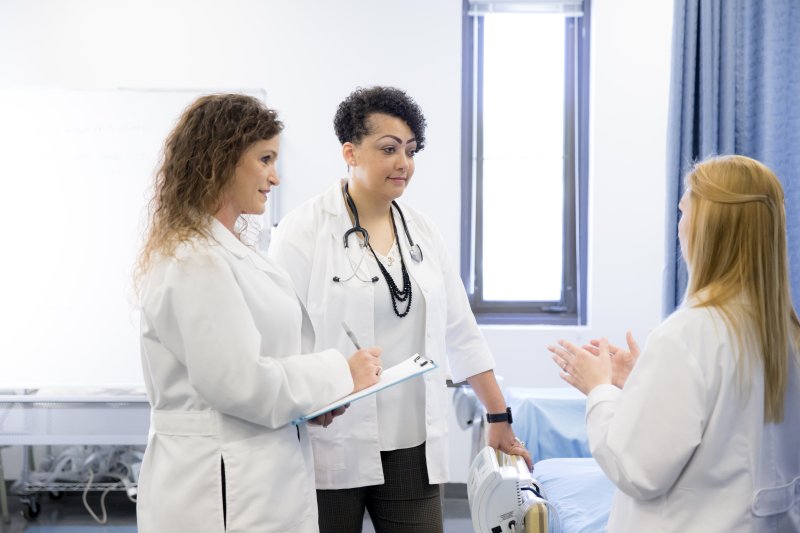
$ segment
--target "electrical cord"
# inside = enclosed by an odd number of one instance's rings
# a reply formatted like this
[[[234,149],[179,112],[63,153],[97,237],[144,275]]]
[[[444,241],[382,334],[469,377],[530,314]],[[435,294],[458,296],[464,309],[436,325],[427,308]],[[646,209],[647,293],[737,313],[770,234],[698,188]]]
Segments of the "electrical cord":
[[[532,487],[521,487],[522,490],[527,490],[532,492],[539,498],[540,498],[544,499],[539,490],[534,486],[530,486]]]
[[[132,486],[127,478],[113,474],[106,474],[106,477],[114,477],[118,479],[117,483],[104,489],[100,498],[100,503],[102,518],[99,518],[93,511],[88,503],[87,496],[90,490],[93,479],[93,473],[90,469],[89,474],[89,479],[83,492],[82,499],[85,507],[87,511],[97,523],[102,525],[107,522],[107,512],[105,504],[105,499],[109,492],[116,489],[121,486],[125,487],[127,496],[129,500],[135,503],[136,500],[129,491]]]
[[[45,484],[62,482],[73,483],[85,483],[82,493],[82,500],[87,511],[98,524],[105,524],[107,520],[105,498],[110,491],[124,488],[130,502],[136,502],[138,478],[136,464],[140,467],[144,453],[130,446],[123,448],[116,446],[73,446],[64,450],[57,456],[49,456],[42,462],[47,471],[32,472],[30,477],[33,482]],[[92,510],[87,499],[88,493],[96,480],[108,480],[109,478],[116,481],[104,489],[100,497],[101,518]]]
[[[105,499],[108,493],[114,487],[110,487],[104,490],[100,499],[100,503],[102,514],[102,519],[98,518],[89,505],[87,499],[87,495],[91,488],[94,475],[93,471],[89,469],[89,478],[84,489],[82,496],[83,503],[87,511],[98,524],[105,524],[107,521],[107,514],[105,504]]]

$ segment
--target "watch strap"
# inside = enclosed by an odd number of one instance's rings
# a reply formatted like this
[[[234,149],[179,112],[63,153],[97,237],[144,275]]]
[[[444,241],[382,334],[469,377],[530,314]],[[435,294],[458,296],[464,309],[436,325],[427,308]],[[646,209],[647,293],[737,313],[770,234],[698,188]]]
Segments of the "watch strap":
[[[490,423],[508,422],[510,425],[513,421],[511,407],[507,407],[505,413],[497,413],[493,414],[487,413],[486,418],[487,422]]]

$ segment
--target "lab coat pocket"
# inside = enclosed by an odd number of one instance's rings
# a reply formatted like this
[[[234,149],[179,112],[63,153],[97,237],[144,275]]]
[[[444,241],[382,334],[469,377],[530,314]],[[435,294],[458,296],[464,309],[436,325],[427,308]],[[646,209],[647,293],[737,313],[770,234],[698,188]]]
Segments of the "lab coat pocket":
[[[336,420],[333,425],[326,428],[318,426],[308,426],[308,431],[312,445],[315,467],[319,471],[335,471],[344,470],[346,466],[346,459],[344,443],[339,430],[335,429]]]
[[[223,445],[222,450],[225,465],[227,532],[274,532],[288,530],[305,520],[315,508],[315,496],[310,470],[304,458],[295,428],[289,426],[270,433]]]
[[[137,501],[138,531],[142,533],[156,533],[178,531],[188,531],[202,533],[223,532],[223,521],[218,444],[216,437],[154,434],[148,444],[140,475]]]

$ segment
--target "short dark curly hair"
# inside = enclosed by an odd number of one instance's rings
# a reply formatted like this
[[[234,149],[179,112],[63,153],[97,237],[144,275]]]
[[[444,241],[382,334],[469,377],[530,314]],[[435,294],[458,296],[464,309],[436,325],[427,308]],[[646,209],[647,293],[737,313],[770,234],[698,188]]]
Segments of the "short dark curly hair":
[[[413,133],[417,143],[416,153],[424,149],[426,121],[422,112],[417,103],[403,91],[393,87],[376,86],[367,88],[359,87],[340,103],[334,118],[334,130],[341,144],[349,142],[359,144],[363,137],[370,134],[367,122],[370,115],[380,113],[395,117],[405,121]]]

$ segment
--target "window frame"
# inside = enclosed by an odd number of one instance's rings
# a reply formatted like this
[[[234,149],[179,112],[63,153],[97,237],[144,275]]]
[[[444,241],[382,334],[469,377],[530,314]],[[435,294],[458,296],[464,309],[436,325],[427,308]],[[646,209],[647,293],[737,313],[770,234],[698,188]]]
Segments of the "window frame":
[[[588,202],[589,38],[589,0],[584,0],[583,17],[565,17],[565,138],[563,246],[563,267],[561,298],[555,301],[489,301],[483,299],[482,238],[483,209],[478,193],[483,187],[482,164],[482,142],[483,36],[484,16],[470,14],[468,1],[464,0],[462,27],[462,110],[461,273],[473,312],[480,324],[529,324],[586,325],[587,241],[586,237]]]

